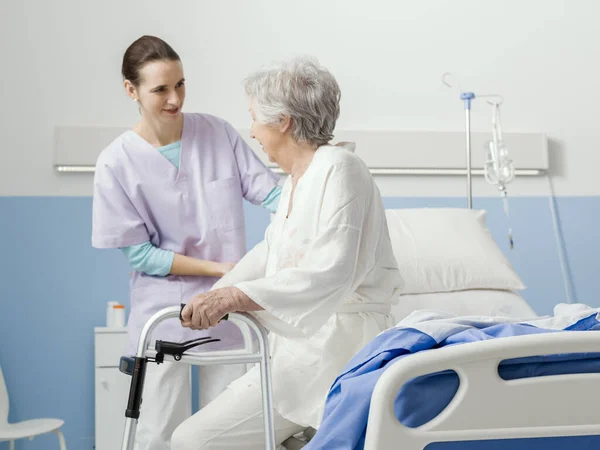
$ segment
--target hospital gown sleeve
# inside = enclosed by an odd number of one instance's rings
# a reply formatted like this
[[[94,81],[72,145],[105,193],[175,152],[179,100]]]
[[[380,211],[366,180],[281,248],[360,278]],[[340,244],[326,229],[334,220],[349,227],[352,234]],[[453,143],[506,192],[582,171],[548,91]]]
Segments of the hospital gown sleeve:
[[[265,310],[253,313],[258,320],[271,331],[289,337],[309,337],[321,328],[336,310],[346,296],[354,291],[371,266],[374,259],[375,246],[361,245],[363,224],[373,193],[372,184],[361,168],[351,164],[332,167],[324,189],[314,190],[311,194],[322,195],[321,199],[315,197],[314,202],[322,201],[319,218],[319,233],[302,251],[303,255],[294,267],[287,267],[266,278],[236,284],[235,285]],[[302,214],[302,210],[294,210],[291,214]]]
[[[126,193],[110,165],[105,163],[101,155],[98,161],[94,178],[93,208],[92,215],[92,245],[97,248],[120,248],[139,244],[151,240],[145,224]]]
[[[241,182],[243,196],[248,201],[256,205],[260,205],[278,184],[279,177],[266,167],[245,141],[239,134],[230,124],[226,123],[226,131],[233,149],[236,162]]]

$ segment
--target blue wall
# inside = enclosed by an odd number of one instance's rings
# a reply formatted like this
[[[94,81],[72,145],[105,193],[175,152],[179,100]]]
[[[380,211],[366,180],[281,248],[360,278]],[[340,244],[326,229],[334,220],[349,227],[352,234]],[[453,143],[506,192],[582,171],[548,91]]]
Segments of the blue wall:
[[[90,243],[91,217],[91,199],[62,197],[0,197],[0,359],[11,398],[10,420],[15,421],[44,416],[62,418],[66,421],[64,432],[70,449],[92,450],[94,437],[93,327],[104,325],[106,301],[115,300],[127,304],[127,266],[118,251],[94,250]],[[516,249],[509,251],[506,239],[507,223],[499,198],[474,199],[474,207],[488,209],[488,224],[499,245],[506,253],[528,287],[523,295],[539,314],[550,314],[554,304],[565,300],[564,291],[548,198],[513,198],[510,203]],[[574,292],[578,301],[599,306],[595,278],[600,277],[600,261],[597,255],[600,244],[600,237],[597,231],[600,220],[600,197],[566,197],[557,200],[570,270],[573,274]],[[417,198],[385,198],[386,207],[464,207],[465,199]],[[248,240],[250,246],[259,241],[269,219],[265,210],[247,205]],[[37,450],[58,448],[54,435],[18,442],[16,450]],[[8,449],[7,443],[0,443],[0,450]]]

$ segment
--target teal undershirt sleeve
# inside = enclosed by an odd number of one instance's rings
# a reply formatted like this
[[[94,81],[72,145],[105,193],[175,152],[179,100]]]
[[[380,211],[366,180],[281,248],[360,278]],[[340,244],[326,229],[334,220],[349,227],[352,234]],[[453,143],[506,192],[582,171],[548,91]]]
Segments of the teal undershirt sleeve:
[[[279,202],[282,189],[279,185],[273,188],[261,204],[261,205],[272,213],[276,212]]]
[[[145,273],[149,275],[160,276],[167,276],[170,272],[174,257],[174,252],[157,248],[148,241],[141,244],[126,247],[121,249],[127,258],[130,264],[136,271]]]

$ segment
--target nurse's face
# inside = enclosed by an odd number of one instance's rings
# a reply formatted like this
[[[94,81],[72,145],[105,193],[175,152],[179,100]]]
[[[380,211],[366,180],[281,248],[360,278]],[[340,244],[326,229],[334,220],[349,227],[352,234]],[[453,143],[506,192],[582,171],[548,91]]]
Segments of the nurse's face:
[[[250,132],[251,137],[257,140],[261,145],[264,151],[267,155],[270,161],[279,164],[278,160],[289,138],[285,131],[289,126],[276,126],[268,125],[257,120],[256,117],[254,107],[254,100],[251,100],[250,105],[250,114],[252,118],[252,124]]]
[[[185,82],[183,74],[183,69],[181,61],[163,60],[161,61],[155,61],[145,64],[140,71],[140,84],[135,88],[135,92],[143,116],[148,119],[155,121],[166,123],[171,123],[176,121],[181,118],[181,111],[184,103],[185,95]]]

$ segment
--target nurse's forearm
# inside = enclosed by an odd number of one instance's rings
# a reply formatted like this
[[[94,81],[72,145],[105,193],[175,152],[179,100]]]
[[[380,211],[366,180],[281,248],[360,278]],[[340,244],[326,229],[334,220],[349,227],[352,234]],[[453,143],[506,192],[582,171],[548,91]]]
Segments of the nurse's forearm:
[[[175,253],[170,271],[170,274],[184,276],[196,276],[221,277],[231,269],[234,265],[227,263],[221,263],[212,261],[202,260]]]

